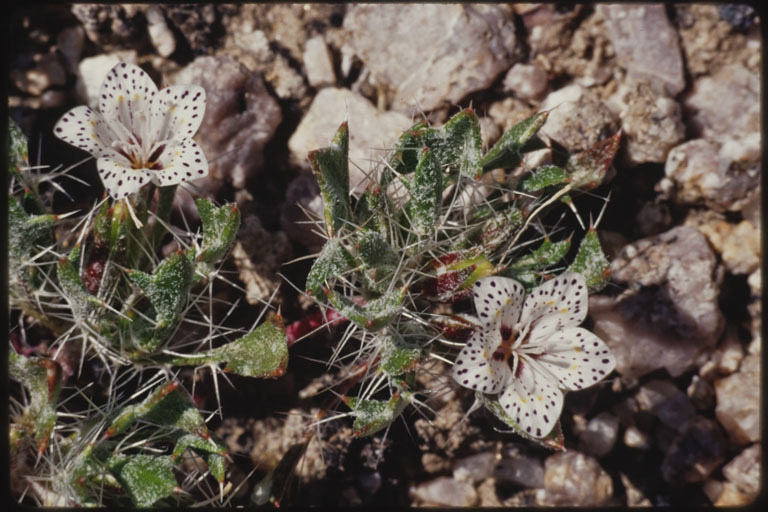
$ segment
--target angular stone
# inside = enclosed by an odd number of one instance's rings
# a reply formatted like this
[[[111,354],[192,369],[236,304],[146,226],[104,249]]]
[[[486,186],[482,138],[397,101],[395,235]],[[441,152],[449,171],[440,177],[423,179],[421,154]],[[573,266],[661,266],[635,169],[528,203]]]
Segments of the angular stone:
[[[693,406],[699,410],[707,410],[713,408],[715,404],[715,394],[714,389],[708,381],[696,375],[694,375],[687,389],[687,394],[690,399]]]
[[[712,246],[721,256],[725,269],[732,274],[750,274],[759,269],[761,259],[760,232],[758,227],[749,220],[743,220],[737,224],[728,222],[723,215],[716,214],[711,211],[692,211],[685,220],[685,224],[694,226],[704,234]]]
[[[651,441],[646,433],[634,426],[628,426],[624,433],[623,440],[624,444],[631,448],[647,450],[651,447]]]
[[[725,437],[717,423],[702,416],[697,416],[689,424],[685,431],[679,436],[668,450],[662,463],[661,470],[664,480],[673,485],[681,485],[687,483],[703,482],[722,464],[726,454],[726,446]]]
[[[506,457],[499,461],[494,473],[495,480],[501,482],[510,482],[524,487],[535,488],[543,488],[545,484],[544,469],[542,462],[538,459],[520,454],[517,454],[510,457]]]
[[[409,493],[412,498],[416,498],[425,504],[444,506],[463,507],[476,505],[478,498],[477,494],[471,483],[458,481],[450,477],[440,477],[415,486],[411,487]]]
[[[745,357],[738,372],[714,382],[717,399],[716,415],[719,422],[724,427],[732,441],[741,445],[760,440],[760,365],[759,356],[750,354]]]
[[[646,78],[654,82],[661,82],[670,96],[674,97],[685,88],[683,65],[677,33],[667,16],[665,6],[661,4],[599,4],[596,8],[597,12],[604,17],[604,26],[611,41],[619,64],[626,69],[629,76],[636,78]]]
[[[474,483],[486,479],[492,475],[498,462],[498,459],[495,453],[485,452],[469,456],[455,461],[453,468],[453,478],[459,481],[465,481]]]
[[[430,111],[445,105],[458,103],[469,93],[486,88],[516,60],[517,44],[512,11],[506,5],[496,4],[357,4],[350,8],[344,20],[344,27],[350,38],[350,44],[372,73],[377,83],[389,85],[393,91],[392,108],[410,113],[422,110]]]
[[[248,182],[261,172],[264,160],[263,149],[275,132],[282,119],[281,109],[278,103],[267,90],[261,77],[257,74],[249,71],[235,60],[227,57],[202,56],[196,59],[173,77],[173,84],[196,84],[205,88],[207,98],[205,116],[198,132],[198,139],[209,161],[209,181],[230,181],[235,188],[244,188]]]
[[[152,43],[159,55],[166,57],[170,56],[176,49],[176,42],[173,34],[166,22],[161,9],[155,5],[150,5],[145,14],[148,24],[147,29]]]
[[[546,72],[537,64],[529,64],[517,63],[506,74],[503,84],[504,90],[511,92],[519,98],[529,100],[538,100],[546,93],[549,85]]]
[[[723,474],[729,481],[737,486],[743,493],[752,498],[756,497],[760,490],[761,468],[761,445],[757,443],[748,447],[723,467]]]
[[[578,84],[573,84],[557,90],[549,94],[541,105],[541,111],[550,111],[549,117],[539,132],[573,152],[584,150],[601,140],[613,135],[617,132],[620,126],[618,118],[599,98],[596,93]]]
[[[391,147],[401,133],[412,125],[410,118],[398,112],[380,112],[365,98],[346,89],[334,88],[324,88],[316,95],[308,111],[289,140],[288,146],[296,163],[309,167],[307,155],[310,151],[326,147],[343,121],[347,120],[349,124],[350,192],[361,194],[365,186],[366,173],[370,173]]]
[[[675,147],[668,153],[665,168],[666,177],[658,184],[657,189],[665,195],[673,195],[675,202],[686,204],[703,204],[717,211],[738,211],[747,205],[753,198],[759,183],[760,169],[760,135],[756,133],[738,140],[728,139],[724,145],[705,139],[697,139],[688,141]],[[737,145],[739,150],[735,151]]]
[[[629,164],[634,165],[649,162],[665,162],[669,151],[685,138],[685,129],[681,116],[681,109],[678,103],[667,96],[662,87],[645,80],[637,80],[621,86],[608,103],[621,120],[626,156]]]
[[[740,65],[735,64],[723,68],[712,76],[705,76],[695,81],[692,90],[683,97],[684,108],[687,112],[688,121],[696,136],[717,140],[728,138],[740,138],[760,131],[761,104],[760,99],[760,76]]]
[[[603,411],[588,422],[585,428],[580,434],[580,442],[579,446],[582,451],[598,457],[605,455],[613,449],[618,435],[619,419],[609,412]]]
[[[333,85],[336,79],[332,61],[328,48],[323,37],[319,35],[306,40],[306,48],[303,57],[305,67],[308,81],[311,86],[317,88],[328,85]]]
[[[616,369],[624,378],[633,379],[659,368],[664,368],[675,378],[694,365],[697,357],[715,344],[723,328],[724,318],[718,307],[719,279],[715,272],[717,261],[704,236],[694,228],[681,225],[660,235],[643,239],[625,247],[611,264],[612,277],[616,282],[627,284],[629,289],[617,298],[594,295],[590,298],[590,314],[594,322],[594,332],[607,342],[617,361]]]
[[[545,465],[546,504],[550,505],[583,506],[597,506],[606,504],[611,498],[613,494],[613,485],[611,477],[602,469],[597,461],[591,457],[578,452],[569,450],[570,451],[554,454],[547,458]]]
[[[694,417],[696,412],[687,395],[677,388],[670,380],[654,380],[641,387],[635,397],[640,410],[648,411],[658,417],[661,422],[679,432],[685,431],[689,423]]]

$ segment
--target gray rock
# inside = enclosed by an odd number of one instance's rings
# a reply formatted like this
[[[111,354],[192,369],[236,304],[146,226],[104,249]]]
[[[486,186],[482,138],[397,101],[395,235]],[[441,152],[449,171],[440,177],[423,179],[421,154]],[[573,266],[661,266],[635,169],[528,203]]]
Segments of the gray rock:
[[[691,140],[677,146],[669,152],[665,166],[666,177],[656,186],[663,195],[674,197],[675,201],[685,204],[703,204],[717,211],[739,211],[752,200],[758,186],[760,173],[760,133],[755,133],[741,139],[728,139],[722,146],[716,142],[704,139]]]
[[[718,306],[719,278],[716,272],[716,257],[703,235],[694,228],[682,225],[660,235],[643,239],[625,247],[611,265],[612,278],[617,282],[629,285],[629,290],[617,298],[594,295],[590,298],[590,314],[594,321],[594,332],[607,342],[617,361],[616,369],[624,378],[633,379],[659,368],[665,368],[671,376],[677,377],[694,365],[697,357],[715,344],[723,328],[724,320]]]
[[[334,84],[336,79],[331,56],[323,36],[316,36],[306,40],[306,48],[303,57],[308,82],[313,87],[317,88]]]
[[[620,477],[623,487],[624,487],[627,500],[626,505],[629,507],[649,507],[653,505],[640,489],[638,489],[624,473],[620,473]]]
[[[600,99],[597,94],[578,84],[573,84],[548,94],[541,106],[541,111],[550,110],[549,116],[540,133],[555,141],[571,151],[580,151],[592,146],[597,142],[615,134],[620,125],[618,118]]]
[[[40,96],[49,88],[55,86],[63,86],[66,82],[66,71],[61,61],[54,52],[40,54],[35,56],[35,64],[31,69],[23,70],[15,67],[11,72],[11,77],[15,86],[27,94],[34,96]]]
[[[694,375],[687,389],[687,394],[691,401],[691,404],[699,411],[712,409],[715,405],[715,394],[714,389],[708,381],[696,375]]]
[[[205,116],[198,132],[198,139],[209,161],[209,181],[230,181],[235,188],[244,188],[248,180],[252,179],[262,170],[264,145],[271,139],[282,119],[280,106],[267,90],[262,79],[258,74],[251,72],[230,57],[199,57],[172,78],[175,84],[196,84],[205,88],[207,99]]]
[[[176,50],[176,42],[173,34],[166,22],[162,11],[158,5],[149,5],[145,14],[147,21],[147,29],[152,43],[160,56],[165,57],[169,56]]]
[[[646,78],[652,81],[662,83],[670,96],[675,96],[685,88],[682,59],[677,33],[667,17],[665,6],[660,4],[599,4],[596,9],[604,17],[604,26],[613,45],[618,63],[627,70],[628,76],[636,78]]]
[[[242,8],[239,4],[211,4],[167,4],[161,6],[167,18],[183,35],[194,53],[198,55],[206,55],[217,45],[220,32],[217,28],[218,22],[227,27],[231,26],[228,20],[224,18],[234,15]]]
[[[494,475],[495,480],[501,482],[510,482],[524,487],[535,488],[543,488],[545,485],[545,477],[544,466],[540,459],[519,454],[513,454],[512,456],[503,458],[498,464],[495,470]]]
[[[685,131],[681,116],[681,109],[677,102],[667,96],[662,87],[644,79],[623,84],[608,103],[618,115],[621,120],[626,157],[629,164],[634,165],[649,162],[664,162],[670,150],[684,139]]]
[[[651,447],[651,441],[646,433],[635,426],[628,426],[624,432],[623,441],[625,445],[631,448],[646,450]]]
[[[721,465],[725,458],[726,452],[726,445],[725,438],[718,424],[711,420],[702,416],[697,416],[688,426],[686,430],[678,437],[669,449],[662,463],[661,468],[662,475],[665,481],[673,485],[681,485],[687,483],[703,482]]]
[[[57,36],[57,47],[63,58],[64,64],[67,71],[72,74],[77,74],[78,66],[84,46],[85,34],[84,29],[80,26],[64,28]]]
[[[147,6],[136,4],[74,4],[70,10],[82,25],[88,38],[104,51],[109,52],[134,46],[143,33],[146,21],[143,14]]]
[[[453,478],[459,481],[465,481],[473,483],[483,480],[491,476],[498,461],[496,453],[483,452],[456,460],[453,466]]]
[[[705,235],[712,246],[721,257],[725,269],[732,274],[751,274],[759,269],[761,260],[761,252],[759,222],[757,226],[752,220],[743,220],[737,224],[727,221],[725,216],[712,210],[692,210],[686,218],[683,224],[694,226]]]
[[[545,463],[545,477],[546,493],[545,500],[548,505],[587,506],[597,506],[607,504],[613,494],[613,485],[611,477],[602,469],[597,461],[593,458],[575,451],[568,451],[555,454],[548,457]]]
[[[366,174],[371,172],[400,134],[412,125],[410,118],[398,112],[380,112],[366,99],[346,89],[334,88],[324,88],[316,95],[308,111],[289,140],[288,146],[296,163],[309,168],[307,154],[313,150],[327,147],[342,122],[348,120],[349,126],[350,190],[354,193],[361,193],[365,186]]]
[[[713,139],[738,138],[760,131],[760,77],[742,66],[735,64],[723,68],[712,76],[705,76],[695,81],[692,89],[682,100],[691,127],[697,136]]]
[[[504,79],[503,86],[504,90],[512,93],[519,98],[529,100],[540,100],[547,91],[549,86],[547,73],[536,63],[528,64],[519,63],[514,65],[507,73]]]
[[[609,412],[605,411],[599,414],[590,420],[584,429],[580,434],[580,450],[595,456],[600,457],[610,452],[614,446],[618,435],[619,421],[617,417]]]
[[[662,423],[679,432],[684,431],[695,416],[696,412],[687,395],[680,390],[670,380],[654,380],[641,387],[635,397],[640,410],[648,411],[657,417]]]
[[[399,4],[363,5],[357,4],[350,8],[344,20],[344,27],[349,34],[350,44],[372,73],[377,83],[389,85],[393,91],[392,108],[410,113],[420,110],[431,111],[448,104],[460,102],[467,94],[488,87],[500,73],[509,68],[516,58],[517,44],[512,12],[507,6],[498,4]]]
[[[716,415],[719,422],[724,427],[732,441],[741,445],[760,440],[760,367],[759,356],[750,354],[745,357],[738,372],[714,382],[717,399]]]
[[[761,457],[761,445],[757,443],[748,447],[723,467],[723,475],[749,497],[753,498],[756,497],[760,489]]]
[[[439,477],[435,479],[428,481],[410,488],[409,493],[411,497],[417,499],[425,504],[462,507],[476,505],[478,498],[477,494],[472,484],[468,482],[458,481],[450,477]]]

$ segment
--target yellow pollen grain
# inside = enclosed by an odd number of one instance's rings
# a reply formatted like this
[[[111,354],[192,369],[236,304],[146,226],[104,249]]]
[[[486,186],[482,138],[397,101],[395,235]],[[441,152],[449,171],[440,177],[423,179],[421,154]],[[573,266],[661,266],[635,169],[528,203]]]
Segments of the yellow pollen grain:
[[[97,135],[95,133],[91,133],[91,137],[95,139],[98,139]]]
[[[141,98],[139,94],[137,93],[135,93],[134,98],[134,99],[139,100]]]
[[[571,369],[573,370],[578,369],[579,365],[575,364],[574,364]]]
[[[182,118],[180,118],[179,122],[181,123],[179,124],[183,124],[181,125],[185,124],[185,120]]]
[[[582,350],[581,347],[577,347],[579,346],[575,347],[574,348],[573,350],[578,353],[583,351]]]
[[[487,359],[487,351],[484,349],[482,352],[482,357],[483,359]]]
[[[92,120],[88,122],[93,126],[95,126],[96,122],[95,124],[95,121]]]
[[[170,111],[174,111],[175,109],[175,105],[174,105],[170,107],[169,110]]]
[[[122,95],[119,95],[118,98],[118,102],[122,102],[124,99]]]
[[[522,403],[526,403],[527,401],[526,399],[521,397],[520,399]]]
[[[555,303],[554,301],[550,300],[549,302],[548,300],[546,304],[551,306],[552,305],[556,304]]]
[[[544,400],[543,399],[543,395],[542,397],[541,395],[536,398],[540,401]]]
[[[566,308],[562,308],[561,311],[562,314],[566,314],[568,311],[568,309]]]

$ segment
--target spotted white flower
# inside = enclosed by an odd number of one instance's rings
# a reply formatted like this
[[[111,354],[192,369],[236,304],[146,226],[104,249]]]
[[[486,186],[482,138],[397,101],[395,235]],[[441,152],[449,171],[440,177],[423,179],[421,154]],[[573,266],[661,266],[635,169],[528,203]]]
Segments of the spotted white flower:
[[[92,154],[97,160],[98,173],[110,196],[119,200],[150,182],[160,186],[174,185],[181,182],[204,177],[208,174],[208,163],[201,148],[191,139],[200,126],[204,114],[206,97],[204,88],[193,85],[178,85],[159,90],[151,79],[139,66],[121,62],[109,71],[100,89],[98,112],[86,106],[78,106],[67,113],[55,124],[54,133],[61,139]]]
[[[551,431],[560,415],[563,403],[563,390],[578,390],[599,382],[615,368],[615,360],[605,343],[594,334],[578,326],[586,318],[588,293],[584,278],[580,274],[568,272],[536,287],[524,301],[524,289],[516,280],[502,277],[491,277],[478,280],[473,287],[474,301],[480,323],[457,358],[452,373],[453,378],[463,386],[488,394],[499,394],[499,402],[508,416],[525,432],[536,438],[543,438]]]

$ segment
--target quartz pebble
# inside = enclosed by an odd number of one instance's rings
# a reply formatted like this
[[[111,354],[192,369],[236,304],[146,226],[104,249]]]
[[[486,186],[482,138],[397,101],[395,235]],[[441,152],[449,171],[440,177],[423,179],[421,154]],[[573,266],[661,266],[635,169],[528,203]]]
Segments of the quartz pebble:
[[[547,91],[549,85],[546,72],[537,64],[525,64],[519,63],[512,66],[505,76],[503,84],[504,90],[511,92],[519,98],[529,100],[539,100]]]
[[[668,94],[673,97],[682,91],[685,86],[682,58],[677,34],[666,13],[666,6],[659,4],[600,4],[595,8],[603,18],[606,32],[612,43],[619,64],[626,69],[629,76],[636,78],[645,78],[663,84]]]
[[[598,457],[605,455],[613,449],[618,435],[619,419],[609,412],[604,411],[588,421],[585,428],[580,435],[580,449],[585,452]]]
[[[498,461],[496,454],[485,452],[465,457],[456,461],[453,467],[453,478],[459,481],[466,481],[474,483],[485,479],[491,476]]]
[[[471,483],[463,481],[459,481],[449,477],[440,477],[415,486],[411,487],[409,492],[412,498],[416,498],[425,504],[432,505],[458,507],[466,507],[475,505],[478,500],[477,493]]]
[[[327,147],[342,122],[349,121],[350,192],[358,194],[362,193],[367,182],[365,174],[370,173],[401,133],[412,125],[410,118],[398,112],[380,112],[367,99],[347,89],[335,88],[323,88],[315,97],[307,113],[287,143],[295,162],[308,167],[307,155],[310,151]]]
[[[760,364],[758,356],[750,354],[745,357],[741,364],[739,371],[727,377],[715,381],[715,388],[717,399],[716,415],[718,420],[728,433],[731,440],[738,444],[745,444],[758,441],[760,437],[760,417],[759,413],[760,399]]]
[[[733,483],[743,492],[751,497],[756,497],[760,489],[761,469],[761,445],[757,443],[748,447],[723,467],[723,474],[729,482]]]
[[[545,463],[545,481],[546,495],[545,500],[548,505],[563,506],[597,506],[606,504],[611,498],[613,494],[613,483],[611,477],[602,469],[597,461],[591,457],[578,452],[570,450],[549,456]]]
[[[451,103],[458,103],[469,93],[486,88],[517,59],[517,43],[512,11],[508,6],[499,4],[358,4],[351,7],[344,19],[344,28],[356,53],[371,71],[376,83],[388,85],[393,90],[392,103],[393,109],[411,113],[421,110],[430,111]]]
[[[316,88],[334,84],[336,79],[332,61],[328,48],[322,36],[316,36],[306,40],[306,48],[303,57],[305,67],[308,81],[311,86]]]
[[[655,415],[660,421],[669,427],[681,432],[687,428],[688,424],[695,416],[695,410],[688,397],[669,380],[653,380],[642,386],[635,397],[640,410],[648,411]]]

